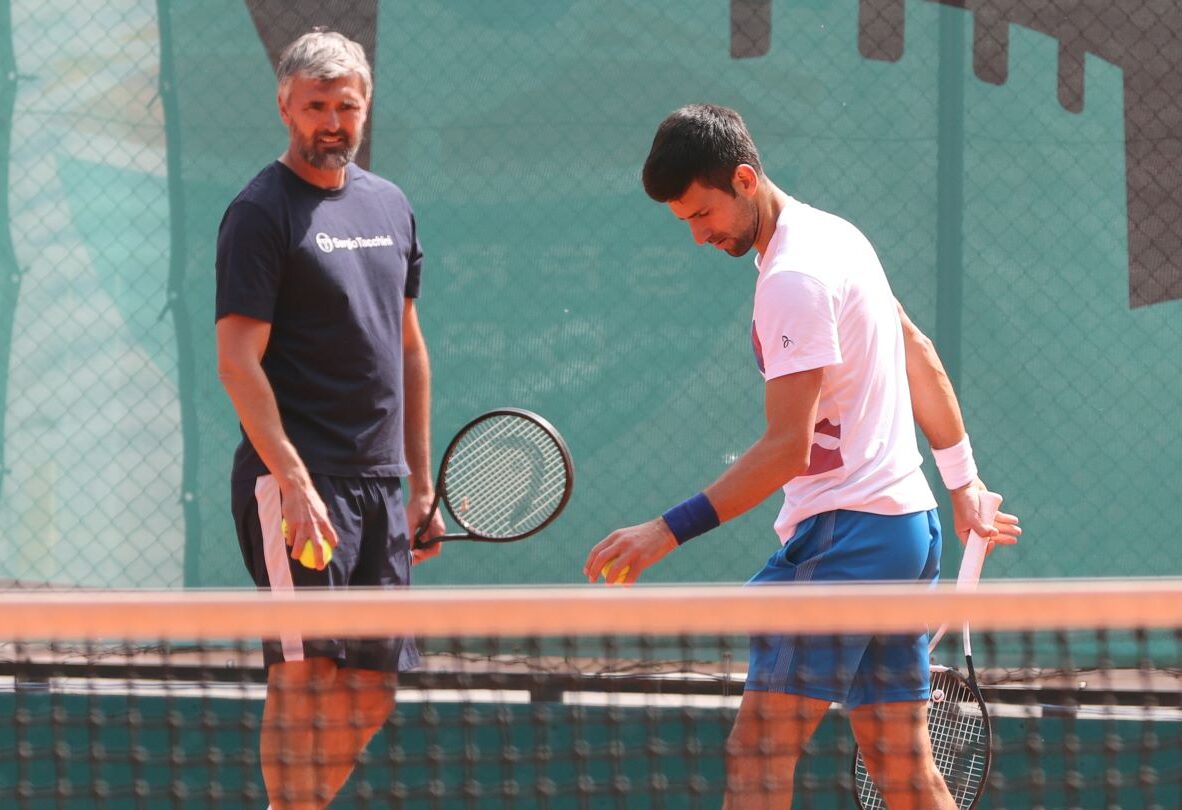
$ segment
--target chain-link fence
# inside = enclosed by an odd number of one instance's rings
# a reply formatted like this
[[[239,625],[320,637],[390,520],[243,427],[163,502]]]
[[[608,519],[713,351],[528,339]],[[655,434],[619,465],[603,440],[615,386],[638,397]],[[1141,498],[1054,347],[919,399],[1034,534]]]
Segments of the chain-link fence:
[[[540,537],[513,546],[456,548],[417,572],[418,582],[575,582],[588,547],[617,525],[646,519],[708,483],[760,433],[763,396],[748,344],[753,267],[694,247],[684,227],[642,194],[637,175],[658,121],[691,100],[728,104],[745,114],[772,178],[792,195],[852,220],[872,238],[901,301],[935,340],[957,381],[984,476],[1024,518],[1026,540],[990,562],[994,576],[1182,574],[1175,548],[1181,443],[1171,427],[1182,405],[1178,355],[1182,277],[1182,14],[1173,0],[847,0],[418,0],[414,3],[227,0],[200,3],[132,0],[0,0],[0,339],[0,462],[0,579],[63,584],[149,586],[246,584],[228,511],[228,471],[239,428],[214,371],[213,240],[225,205],[287,142],[274,106],[273,60],[284,44],[313,25],[329,25],[364,43],[375,65],[375,99],[364,163],[403,186],[415,207],[427,258],[420,309],[434,364],[436,440],[484,409],[509,403],[542,412],[568,437],[579,474],[575,495],[564,517]],[[774,547],[771,502],[652,568],[650,580],[743,579]]]

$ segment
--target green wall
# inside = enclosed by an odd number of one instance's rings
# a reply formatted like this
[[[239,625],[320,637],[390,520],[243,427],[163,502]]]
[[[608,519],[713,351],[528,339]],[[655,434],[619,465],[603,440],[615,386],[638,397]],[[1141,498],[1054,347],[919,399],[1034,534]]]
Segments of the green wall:
[[[713,480],[761,430],[762,395],[748,340],[753,267],[694,246],[684,226],[643,195],[637,175],[658,121],[683,102],[709,100],[743,111],[774,181],[799,198],[850,218],[875,242],[898,298],[947,351],[984,477],[1024,519],[1024,543],[990,559],[991,578],[1182,574],[1171,528],[1177,523],[1178,301],[1130,308],[1124,70],[1091,54],[1082,62],[1083,110],[1071,113],[1058,101],[1058,40],[1020,25],[1008,26],[1008,76],[1000,86],[976,78],[971,13],[920,0],[906,3],[904,50],[895,62],[863,57],[866,33],[852,2],[775,2],[766,54],[733,59],[729,4],[712,0],[501,0],[378,2],[371,166],[403,186],[416,208],[427,259],[420,310],[433,358],[436,446],[482,409],[509,404],[542,412],[564,433],[574,454],[578,484],[566,514],[540,537],[506,547],[457,546],[415,573],[420,584],[578,582],[585,551],[613,528],[647,519]],[[0,316],[14,335],[8,360],[0,534],[0,578],[93,585],[198,586],[246,585],[228,512],[227,476],[238,425],[215,375],[212,314],[214,237],[227,202],[284,145],[269,59],[253,17],[241,2],[131,4],[12,1],[12,43],[19,79],[9,134],[9,223],[22,284],[0,286]],[[672,556],[646,576],[649,581],[742,581],[776,548],[771,502]],[[275,25],[318,21],[321,3],[290,3],[275,12]]]

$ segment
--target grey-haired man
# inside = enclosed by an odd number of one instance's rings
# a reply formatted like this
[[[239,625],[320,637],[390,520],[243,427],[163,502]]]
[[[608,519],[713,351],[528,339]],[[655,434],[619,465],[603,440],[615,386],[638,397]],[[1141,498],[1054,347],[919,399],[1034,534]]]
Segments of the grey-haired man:
[[[429,358],[416,313],[422,257],[413,211],[399,187],[353,164],[372,97],[372,74],[361,46],[336,32],[313,31],[288,46],[278,63],[278,109],[290,135],[285,153],[253,178],[227,209],[218,234],[216,317],[218,372],[240,419],[244,437],[235,455],[231,483],[232,510],[245,563],[258,587],[274,591],[321,587],[408,586],[412,562],[439,552],[410,549],[413,530],[426,520],[434,494],[429,453]],[[260,742],[263,777],[274,810],[325,808],[352,772],[356,758],[393,709],[395,674],[418,663],[413,639],[389,638],[364,640],[308,638],[295,626],[263,645],[269,683]],[[429,538],[443,532],[438,515],[425,530]],[[306,549],[311,566],[297,562]]]

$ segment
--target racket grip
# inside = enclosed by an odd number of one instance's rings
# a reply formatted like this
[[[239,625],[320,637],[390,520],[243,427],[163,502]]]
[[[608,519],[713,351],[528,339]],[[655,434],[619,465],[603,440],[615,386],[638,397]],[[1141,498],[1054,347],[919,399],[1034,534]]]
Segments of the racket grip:
[[[438,544],[444,539],[442,536],[433,538],[429,540],[421,540],[422,533],[418,532],[412,542],[411,547],[412,550],[419,549],[425,549],[430,548]]]
[[[979,581],[987,548],[987,541],[974,531],[970,531],[964,550],[957,580],[957,589],[972,588]],[[979,495],[981,520],[986,523],[992,523],[1003,498],[998,494],[986,491]]]
[[[411,538],[410,546],[412,550],[429,548],[437,543],[439,539],[424,541],[422,539],[425,532],[430,521],[430,517],[415,529]]]

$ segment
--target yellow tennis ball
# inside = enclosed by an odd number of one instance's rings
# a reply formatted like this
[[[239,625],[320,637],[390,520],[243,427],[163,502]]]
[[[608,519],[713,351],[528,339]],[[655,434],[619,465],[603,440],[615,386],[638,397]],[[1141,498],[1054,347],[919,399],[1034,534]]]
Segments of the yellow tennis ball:
[[[630,566],[626,565],[621,568],[613,582],[610,577],[611,569],[616,560],[612,559],[602,567],[601,574],[606,582],[613,584],[618,584],[623,583],[630,570]]]
[[[310,539],[306,541],[299,557],[299,562],[306,568],[317,570],[324,570],[321,568],[318,569],[316,565],[315,544],[319,542],[322,552],[325,568],[331,560],[333,552],[332,547],[322,536],[318,536],[315,540]]]

